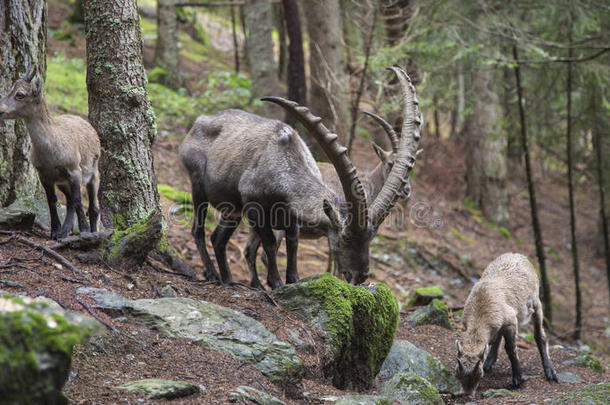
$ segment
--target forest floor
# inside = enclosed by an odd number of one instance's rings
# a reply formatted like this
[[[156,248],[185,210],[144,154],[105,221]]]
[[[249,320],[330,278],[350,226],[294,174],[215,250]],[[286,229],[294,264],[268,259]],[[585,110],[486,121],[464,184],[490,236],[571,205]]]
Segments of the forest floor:
[[[490,224],[465,199],[465,152],[453,143],[429,135],[424,138],[424,155],[418,163],[410,203],[397,208],[381,229],[372,246],[371,280],[387,283],[403,304],[416,287],[439,285],[447,294],[446,301],[449,306],[462,305],[473,283],[489,262],[502,253],[511,251],[525,254],[536,263],[526,183],[521,169],[514,169],[508,183],[510,202],[510,227],[502,229]],[[48,296],[70,310],[88,313],[77,299],[76,289],[83,285],[112,289],[129,298],[152,298],[165,284],[171,284],[180,296],[202,299],[239,310],[250,309],[267,328],[282,338],[287,326],[307,328],[269,300],[264,293],[241,286],[227,287],[206,284],[203,279],[203,267],[190,233],[189,219],[170,214],[175,203],[163,197],[162,203],[169,228],[168,236],[172,244],[196,271],[200,280],[191,280],[168,272],[160,263],[152,262],[138,269],[113,268],[82,252],[66,250],[65,257],[86,273],[72,274],[39,251],[0,236],[0,264],[18,263],[23,267],[0,269],[0,288],[19,294]],[[252,366],[185,341],[178,342],[144,326],[110,318],[99,311],[100,316],[119,330],[99,339],[96,344],[77,348],[70,380],[66,386],[66,393],[73,403],[137,403],[137,396],[114,391],[114,385],[140,378],[178,378],[206,387],[199,395],[175,403],[226,403],[229,392],[239,385],[249,385],[296,404]],[[553,329],[550,333],[550,345],[588,345],[606,366],[610,359],[610,308],[603,257],[596,252],[598,195],[588,179],[578,179],[576,186],[576,213],[583,295],[583,317],[582,342],[572,341],[575,303],[570,249],[567,186],[562,172],[550,170],[540,164],[535,166],[539,209],[553,297]],[[537,349],[524,339],[520,344],[520,356],[524,373],[532,377],[511,403],[539,403],[592,382],[609,381],[608,376],[561,363],[569,356],[565,350],[552,349],[551,356],[558,372],[571,371],[585,379],[581,384],[551,384],[544,380]],[[183,191],[189,191],[188,178],[179,163],[177,149],[188,129],[186,125],[159,124],[163,128],[154,146],[157,180]],[[454,342],[461,332],[457,322],[455,332],[432,326],[409,328],[401,324],[396,337],[416,343],[436,356],[452,370],[455,366]],[[83,32],[63,24],[70,10],[64,1],[54,0],[49,5],[49,28],[70,31],[75,44],[49,36],[49,58],[59,51],[70,58],[85,59]],[[304,277],[326,271],[327,245],[323,239],[299,243],[299,276]],[[232,238],[228,255],[234,280],[246,284],[250,280],[242,251],[249,231],[241,225]],[[304,379],[305,403],[324,403],[320,398],[341,393],[313,371]],[[480,392],[490,388],[510,388],[510,366],[505,353],[501,353],[494,371],[484,378]],[[359,137],[355,143],[353,161],[360,170],[368,170],[377,162],[368,141]],[[194,61],[182,55],[181,60],[191,83],[204,81],[211,70],[206,60]],[[215,54],[224,59],[213,64],[231,66],[231,48],[216,50]],[[155,41],[144,36],[145,59],[151,60]],[[41,230],[26,236],[42,244],[50,244]],[[304,363],[315,371],[316,358],[303,358]],[[464,403],[465,398],[444,398],[450,403]],[[285,267],[285,252],[281,247],[279,265]],[[483,399],[479,393],[476,403],[491,403],[495,401]],[[531,325],[522,332],[531,332]],[[212,48],[216,39],[210,38]]]

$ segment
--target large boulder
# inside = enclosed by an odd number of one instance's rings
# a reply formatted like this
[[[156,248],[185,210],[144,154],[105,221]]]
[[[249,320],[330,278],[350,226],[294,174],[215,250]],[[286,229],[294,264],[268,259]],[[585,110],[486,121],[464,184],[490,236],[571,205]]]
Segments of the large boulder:
[[[325,345],[323,371],[337,388],[359,390],[369,389],[373,385],[374,379],[390,350],[396,331],[399,315],[398,301],[387,286],[380,283],[356,287],[346,283],[326,273],[304,279],[297,283],[287,285],[277,289],[273,293],[276,300],[285,307],[291,310],[302,320],[320,331],[324,338]]]
[[[437,389],[427,380],[412,373],[407,372],[403,372],[395,375],[388,381],[382,384],[379,390],[380,394],[391,398],[398,401],[403,405],[430,404],[440,405],[444,403]]]
[[[188,382],[159,379],[144,379],[130,382],[119,386],[116,389],[143,394],[152,399],[171,399],[180,398],[198,393],[200,390],[198,386]]]
[[[286,405],[286,403],[278,399],[271,395],[251,387],[245,386],[238,386],[234,391],[230,393],[229,397],[229,401],[232,402],[246,403],[250,404],[251,403],[259,405]]]
[[[114,292],[95,288],[78,288],[77,293],[90,295],[101,308],[128,314],[149,325],[157,328],[167,335],[193,340],[214,350],[226,353],[240,360],[250,363],[271,380],[289,389],[298,385],[303,371],[303,366],[294,349],[291,345],[280,340],[259,322],[248,316],[228,308],[211,303],[187,298],[168,298],[129,300]]]
[[[451,393],[455,395],[461,395],[463,391],[459,383],[451,371],[443,365],[441,361],[426,351],[405,340],[396,340],[393,345],[377,377],[380,383],[393,377],[397,374],[405,372],[411,373],[427,380],[441,393]]]
[[[50,217],[48,205],[46,200],[38,199],[30,197],[26,197],[17,200],[10,205],[7,209],[14,212],[19,212],[25,215],[35,216],[34,223],[43,229],[50,231]],[[66,212],[66,208],[63,204],[58,204],[58,213],[61,219],[63,218]],[[74,229],[78,229],[76,223]]]
[[[13,403],[34,404],[66,404],[67,400],[62,390],[70,371],[73,346],[95,333],[101,333],[104,328],[96,321],[83,315],[66,311],[53,301],[41,298],[34,299],[13,295],[0,291],[0,402],[9,404]]]

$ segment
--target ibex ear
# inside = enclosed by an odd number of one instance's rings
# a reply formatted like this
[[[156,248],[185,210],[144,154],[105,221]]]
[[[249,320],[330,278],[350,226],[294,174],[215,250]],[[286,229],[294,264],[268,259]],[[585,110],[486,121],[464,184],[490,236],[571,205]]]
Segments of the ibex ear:
[[[33,81],[32,87],[32,91],[33,95],[39,96],[41,94],[42,86],[42,80],[40,76],[38,74],[35,79]]]
[[[460,344],[459,340],[456,340],[455,343],[457,355],[459,357],[461,357],[463,353],[462,350],[461,344]]]
[[[387,163],[392,163],[391,158],[392,152],[388,152],[386,151],[380,146],[375,143],[372,143],[373,149],[376,154],[382,162]]]
[[[323,208],[325,213],[328,217],[334,227],[340,227],[340,222],[338,217],[330,202],[329,201],[325,199],[323,202]]]

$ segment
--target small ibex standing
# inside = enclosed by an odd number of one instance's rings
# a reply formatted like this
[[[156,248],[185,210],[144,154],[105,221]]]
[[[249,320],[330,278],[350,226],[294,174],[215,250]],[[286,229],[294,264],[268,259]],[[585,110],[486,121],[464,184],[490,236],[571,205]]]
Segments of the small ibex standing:
[[[392,147],[392,151],[387,151],[375,143],[372,143],[374,152],[378,157],[380,161],[373,169],[362,174],[362,184],[365,190],[367,204],[372,203],[382,188],[390,172],[394,162],[395,156],[398,152],[399,142],[399,137],[389,123],[379,116],[373,113],[363,112],[371,117],[382,126],[388,137]],[[244,250],[244,254],[253,280],[257,277],[256,260],[261,241],[257,234],[252,228],[249,233],[249,237]],[[318,162],[317,164],[322,176],[323,182],[333,191],[339,196],[343,195],[342,185],[334,166],[330,163],[322,162]],[[319,230],[309,234],[302,229],[299,234],[299,238],[304,239],[316,239],[321,236]],[[406,200],[410,198],[410,183],[407,183],[403,192],[400,197]],[[278,249],[284,235],[284,231],[275,231]],[[332,267],[332,254],[329,254],[328,263],[328,272]],[[338,272],[337,265],[334,268],[336,276],[341,276]],[[262,258],[265,265],[267,262],[264,252]]]
[[[549,356],[547,339],[543,326],[543,316],[542,305],[538,295],[539,281],[535,269],[526,257],[520,254],[507,253],[500,256],[490,263],[483,273],[480,280],[475,284],[466,301],[462,317],[465,330],[463,345],[456,340],[457,362],[456,375],[466,393],[473,396],[484,373],[488,373],[496,360],[502,338],[504,338],[506,351],[512,366],[512,383],[515,388],[523,385],[523,379],[516,350],[516,341],[519,325],[524,326],[534,315],[534,336],[542,360],[542,364],[547,380],[557,381],[557,377]]]
[[[75,211],[78,218],[80,232],[96,231],[99,213],[98,193],[99,183],[98,163],[100,156],[100,142],[96,132],[89,122],[75,115],[63,115],[52,117],[45,102],[42,80],[34,67],[13,85],[8,95],[0,100],[0,120],[15,119],[23,119],[32,141],[31,162],[36,169],[46,194],[51,218],[51,238],[55,240],[65,237],[73,229]],[[65,194],[67,203],[66,221],[61,225],[57,212],[55,185]],[[81,183],[86,184],[89,201],[88,213],[91,226],[87,224],[81,201]]]
[[[261,239],[268,263],[268,284],[274,289],[282,284],[276,261],[276,240],[273,229],[286,230],[288,261],[286,279],[288,283],[297,281],[296,257],[299,231],[328,235],[333,256],[340,272],[350,283],[359,284],[367,280],[369,267],[369,245],[377,230],[405,188],[410,172],[414,165],[420,139],[421,118],[414,88],[405,72],[394,66],[391,70],[398,76],[405,101],[402,135],[392,170],[377,197],[368,208],[364,189],[355,169],[347,155],[347,150],[337,142],[338,136],[330,132],[307,108],[278,97],[270,97],[262,99],[279,104],[298,119],[319,143],[334,166],[342,186],[343,195],[338,195],[323,182],[321,174],[310,152],[294,129],[279,121],[267,119],[238,110],[223,111],[213,116],[200,116],[182,144],[180,154],[191,180],[195,212],[192,232],[205,267],[207,279],[233,283],[226,257],[226,244],[237,226],[243,213]],[[211,237],[220,271],[220,278],[207,251],[205,240],[205,219],[208,203],[222,213],[218,225]],[[261,287],[258,276],[254,273],[251,285]]]

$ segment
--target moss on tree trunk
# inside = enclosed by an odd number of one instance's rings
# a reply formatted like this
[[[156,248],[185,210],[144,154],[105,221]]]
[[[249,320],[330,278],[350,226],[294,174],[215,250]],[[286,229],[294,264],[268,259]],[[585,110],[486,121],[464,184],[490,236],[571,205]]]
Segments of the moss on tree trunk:
[[[18,1],[8,0],[0,0],[0,95],[5,95],[10,89],[13,83],[24,74],[28,67],[35,63],[43,76],[46,71],[46,41],[47,9],[45,0]],[[0,121],[0,206],[8,205],[20,197],[29,196],[42,191],[35,170],[29,161],[29,152],[31,148],[31,143],[26,129],[22,121]]]

